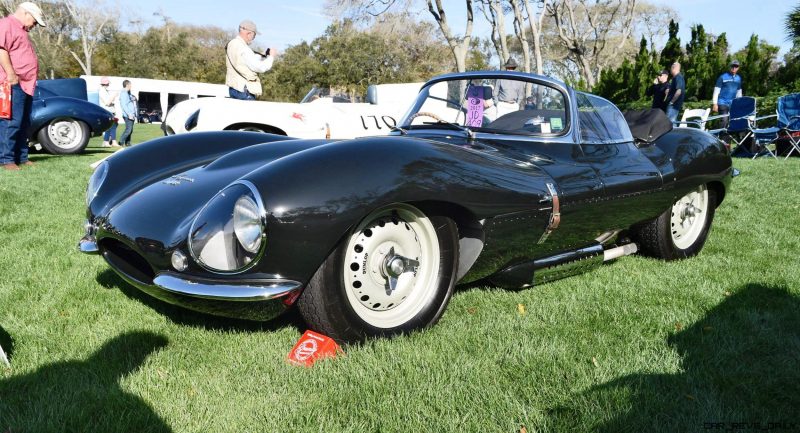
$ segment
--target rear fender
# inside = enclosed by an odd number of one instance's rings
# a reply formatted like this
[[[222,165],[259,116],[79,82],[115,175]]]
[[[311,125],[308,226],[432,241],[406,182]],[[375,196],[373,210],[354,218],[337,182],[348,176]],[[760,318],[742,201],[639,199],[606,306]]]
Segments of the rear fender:
[[[673,201],[684,195],[690,190],[702,184],[715,184],[718,189],[718,197],[723,198],[730,184],[732,169],[732,161],[729,152],[723,143],[715,137],[708,133],[694,128],[676,128],[655,141],[655,146],[663,152],[663,156],[656,158],[651,158],[662,173],[665,186],[673,191]]]
[[[113,114],[97,105],[86,101],[69,97],[55,96],[40,100],[34,100],[31,113],[31,121],[29,129],[31,137],[35,136],[37,132],[51,121],[57,118],[70,118],[79,120],[87,124],[94,135],[95,134],[104,131],[110,127],[113,121]]]

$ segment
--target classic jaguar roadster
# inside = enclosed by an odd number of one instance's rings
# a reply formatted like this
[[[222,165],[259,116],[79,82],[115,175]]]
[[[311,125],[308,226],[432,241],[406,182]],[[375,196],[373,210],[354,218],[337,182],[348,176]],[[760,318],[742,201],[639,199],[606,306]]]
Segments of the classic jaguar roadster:
[[[637,252],[670,261],[696,255],[706,242],[716,209],[725,197],[733,173],[726,145],[699,129],[674,128],[661,112],[630,117],[631,128],[622,113],[608,101],[542,76],[511,72],[473,72],[438,76],[425,85],[391,136],[341,140],[302,140],[276,135],[232,131],[176,135],[153,140],[109,157],[92,175],[87,191],[88,221],[78,248],[85,253],[99,254],[128,283],[163,301],[210,314],[258,320],[270,319],[295,304],[310,327],[344,342],[398,334],[432,325],[442,316],[456,284],[479,281],[508,288],[521,288],[585,271],[608,260]]]

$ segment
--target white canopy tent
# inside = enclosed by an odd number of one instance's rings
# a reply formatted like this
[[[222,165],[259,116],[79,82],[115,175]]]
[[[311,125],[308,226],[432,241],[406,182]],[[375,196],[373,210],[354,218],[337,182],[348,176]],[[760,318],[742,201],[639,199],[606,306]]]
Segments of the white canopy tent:
[[[122,91],[122,82],[127,79],[132,82],[132,93],[139,101],[140,107],[143,107],[143,94],[157,96],[157,107],[153,106],[152,100],[148,102],[147,108],[152,109],[159,108],[164,115],[171,106],[183,100],[201,97],[228,97],[228,88],[224,85],[182,81],[149,79],[130,77],[109,76],[110,83],[109,87],[112,92]],[[97,95],[100,87],[101,76],[93,76],[81,75],[87,84],[87,90],[90,101],[97,103],[98,99]]]

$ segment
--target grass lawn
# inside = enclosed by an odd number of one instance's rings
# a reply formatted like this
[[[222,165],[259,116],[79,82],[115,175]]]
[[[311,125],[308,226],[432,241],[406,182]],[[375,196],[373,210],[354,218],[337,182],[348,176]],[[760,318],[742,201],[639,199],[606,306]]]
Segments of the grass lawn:
[[[458,290],[439,325],[414,335],[347,347],[345,356],[320,362],[310,369],[289,366],[284,359],[304,328],[296,313],[266,324],[215,318],[178,309],[153,300],[123,283],[100,258],[82,255],[76,249],[85,215],[84,190],[91,171],[88,165],[111,152],[95,139],[85,155],[62,157],[34,154],[35,167],[14,173],[0,172],[0,345],[11,353],[11,369],[0,365],[0,432],[230,432],[275,431],[486,432],[583,431],[623,432],[800,430],[800,183],[800,161],[734,161],[742,173],[719,210],[706,247],[696,259],[667,263],[632,255],[588,273],[518,292],[487,287]],[[161,135],[156,125],[136,125],[134,142]]]

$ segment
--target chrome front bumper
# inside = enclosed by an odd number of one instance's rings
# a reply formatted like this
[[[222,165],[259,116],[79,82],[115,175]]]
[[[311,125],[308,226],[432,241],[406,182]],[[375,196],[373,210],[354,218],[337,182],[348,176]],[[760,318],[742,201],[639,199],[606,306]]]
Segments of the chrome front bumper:
[[[302,287],[301,283],[292,280],[276,279],[242,281],[230,279],[223,280],[200,278],[185,275],[175,272],[163,272],[157,273],[150,284],[138,280],[129,275],[118,266],[98,246],[94,236],[86,234],[78,244],[79,251],[88,254],[101,254],[115,272],[128,283],[142,291],[162,301],[188,309],[209,314],[240,319],[259,320],[268,320],[278,316],[290,306],[299,294]]]

